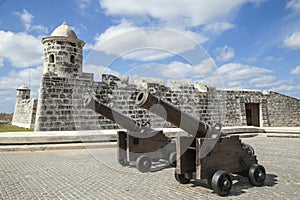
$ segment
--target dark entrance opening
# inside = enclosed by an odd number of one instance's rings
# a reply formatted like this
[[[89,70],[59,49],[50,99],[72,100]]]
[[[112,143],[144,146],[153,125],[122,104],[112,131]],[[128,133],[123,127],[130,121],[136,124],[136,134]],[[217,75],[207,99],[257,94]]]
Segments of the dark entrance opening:
[[[259,104],[257,103],[246,103],[245,106],[246,112],[246,116],[247,126],[258,126],[258,128],[260,124],[259,123]]]

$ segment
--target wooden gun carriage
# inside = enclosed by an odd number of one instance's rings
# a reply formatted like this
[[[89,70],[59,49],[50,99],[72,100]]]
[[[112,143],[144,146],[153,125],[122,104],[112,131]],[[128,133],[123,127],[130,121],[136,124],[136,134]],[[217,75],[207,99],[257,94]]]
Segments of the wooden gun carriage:
[[[177,158],[176,162],[175,179],[182,184],[188,184],[192,179],[197,180],[207,179],[207,181],[217,195],[224,196],[230,193],[232,186],[232,180],[231,173],[237,174],[248,177],[249,181],[252,185],[259,186],[263,186],[266,176],[266,169],[261,165],[259,165],[253,149],[250,145],[242,143],[238,136],[228,136],[221,132],[221,125],[217,124],[213,126],[201,121],[153,95],[147,91],[142,91],[137,96],[136,101],[136,105],[146,109],[163,118],[178,127],[188,132],[191,136],[183,136],[177,137],[176,144],[176,152]]]
[[[148,127],[143,127],[137,124],[137,122],[123,114],[105,105],[98,101],[95,97],[91,96],[85,100],[84,107],[89,108],[114,122],[118,124],[123,128],[127,129],[129,131],[117,131],[117,143],[118,147],[117,158],[118,162],[123,166],[127,166],[134,162],[139,172],[147,172],[151,170],[152,162],[162,159],[169,161],[169,166],[176,167],[176,146],[175,140],[166,136],[165,135],[162,130],[155,130]]]

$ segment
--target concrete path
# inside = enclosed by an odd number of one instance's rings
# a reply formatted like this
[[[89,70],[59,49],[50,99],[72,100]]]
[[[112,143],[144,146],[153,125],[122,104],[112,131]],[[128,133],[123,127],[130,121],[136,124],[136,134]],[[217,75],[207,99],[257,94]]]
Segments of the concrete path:
[[[139,173],[137,169],[133,166],[129,167],[123,167],[118,164],[116,160],[116,148],[101,148],[99,149],[67,150],[61,151],[9,152],[0,152],[0,199],[10,200],[17,199],[99,199],[103,200],[136,199],[144,200],[157,199],[175,200],[180,199],[221,199],[206,185],[206,181],[195,182],[185,185],[180,184],[174,179],[174,168],[161,168],[157,170],[153,168],[153,172],[147,173]],[[233,176],[234,184],[230,196],[222,199],[255,199],[259,200],[274,199],[299,199],[300,194],[299,191],[300,179],[299,168],[300,162],[299,139],[285,138],[270,138],[257,136],[259,137],[245,138],[242,142],[252,145],[257,156],[258,162],[266,168],[267,174],[265,185],[262,187],[255,187],[250,184],[247,178],[237,176]]]
[[[0,151],[20,151],[51,150],[74,149],[83,149],[89,146],[89,148],[112,147],[116,147],[117,132],[118,130],[89,130],[85,131],[60,131],[38,132],[8,132],[0,133]],[[300,127],[292,128],[288,127],[272,128],[264,128],[247,126],[245,127],[225,127],[221,130],[227,134],[238,135],[242,138],[252,137],[260,135],[266,137],[283,137],[300,138]],[[185,132],[178,128],[164,128],[163,130],[166,135],[170,137],[175,137],[179,135],[186,135]]]

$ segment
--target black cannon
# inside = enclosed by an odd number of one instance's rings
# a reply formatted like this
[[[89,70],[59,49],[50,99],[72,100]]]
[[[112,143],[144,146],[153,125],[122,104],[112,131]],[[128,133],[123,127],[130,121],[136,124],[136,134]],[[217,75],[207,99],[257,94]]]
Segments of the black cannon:
[[[176,162],[175,179],[182,184],[188,184],[192,179],[197,180],[207,179],[207,182],[218,195],[225,196],[230,193],[232,186],[232,180],[231,173],[237,174],[248,177],[250,184],[257,186],[261,186],[264,184],[266,176],[266,169],[261,165],[259,165],[253,149],[250,145],[243,144],[238,136],[229,136],[221,132],[221,125],[212,126],[198,119],[187,113],[183,112],[167,102],[166,102],[146,91],[141,91],[136,98],[136,105],[146,109],[163,118],[178,127],[188,132],[192,136],[183,136],[177,137],[176,144]]]
[[[127,166],[133,161],[140,172],[146,172],[150,171],[152,166],[152,162],[162,159],[169,161],[169,166],[176,167],[176,144],[174,139],[165,136],[162,130],[155,130],[148,127],[144,127],[140,125],[135,121],[123,114],[105,105],[98,101],[95,97],[91,96],[85,100],[84,107],[89,108],[114,122],[118,124],[123,128],[127,129],[129,131],[117,131],[117,141],[118,149],[117,156],[118,162],[123,166]]]

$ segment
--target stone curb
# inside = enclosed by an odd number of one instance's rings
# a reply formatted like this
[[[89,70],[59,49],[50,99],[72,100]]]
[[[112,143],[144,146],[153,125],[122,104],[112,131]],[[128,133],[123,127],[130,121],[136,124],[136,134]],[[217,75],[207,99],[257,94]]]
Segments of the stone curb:
[[[117,146],[116,141],[116,135],[118,130],[96,130],[91,131],[66,131],[42,132],[0,133],[0,151],[32,151],[55,150],[70,150],[92,148],[112,148]],[[231,135],[238,135],[242,138],[248,138],[257,136],[266,137],[296,138],[300,138],[300,128],[271,128],[247,127],[224,127],[222,131]],[[165,128],[164,133],[169,137],[175,137],[179,135],[186,135],[180,128]]]
[[[115,148],[117,147],[117,143],[115,142],[102,142],[97,143],[75,143],[55,144],[43,144],[19,145],[0,145],[0,152],[6,152],[11,151],[9,152],[22,151],[36,151],[55,150],[75,150],[86,149],[105,148]]]
[[[277,133],[273,133],[271,134],[266,134],[266,137],[271,137],[286,138],[300,138],[300,134],[286,134],[288,133],[282,134]]]

